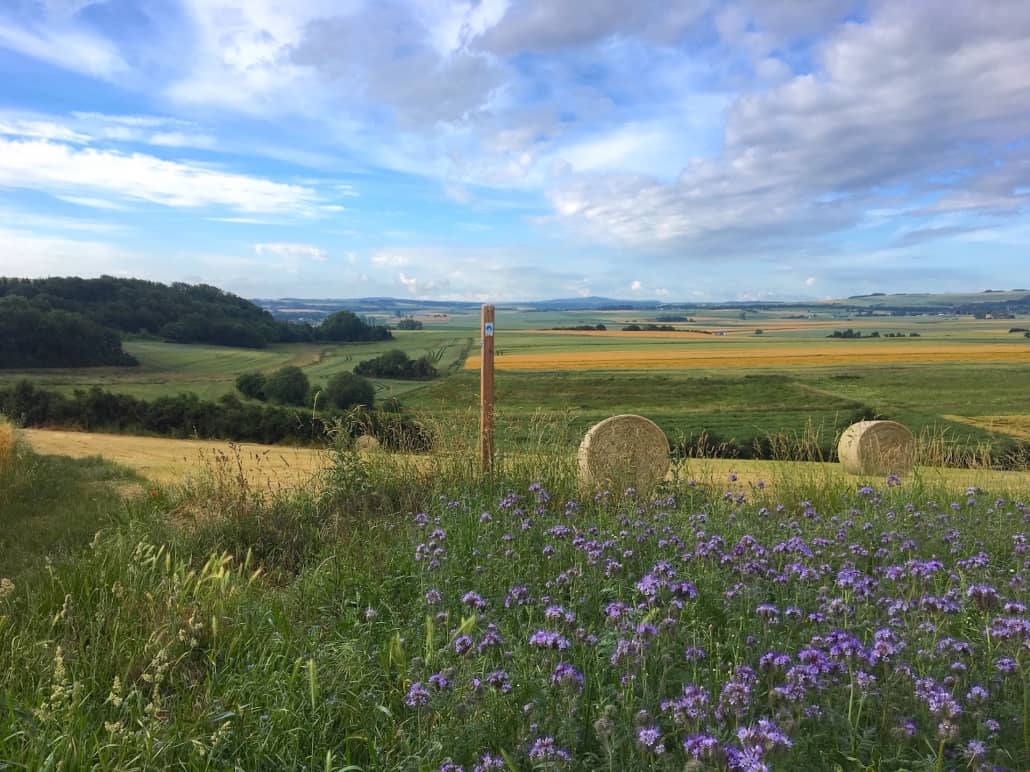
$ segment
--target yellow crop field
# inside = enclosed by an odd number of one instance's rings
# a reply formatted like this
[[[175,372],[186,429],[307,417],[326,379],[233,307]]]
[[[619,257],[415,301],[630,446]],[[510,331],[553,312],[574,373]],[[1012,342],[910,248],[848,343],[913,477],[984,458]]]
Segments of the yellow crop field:
[[[156,484],[175,485],[204,472],[215,459],[228,456],[230,463],[236,464],[231,446],[225,442],[169,439],[95,433],[26,429],[21,435],[37,453],[84,457],[99,456],[131,468]],[[677,468],[683,480],[692,478],[703,484],[746,490],[760,479],[774,490],[779,481],[839,481],[846,476],[839,464],[819,462],[767,461],[732,459],[689,459]],[[240,444],[239,457],[244,472],[251,484],[261,487],[286,487],[308,483],[328,459],[327,454],[317,449]],[[1007,472],[978,469],[940,469],[921,467],[914,474],[925,483],[940,484],[958,490],[975,484],[994,491],[1025,491],[1030,485],[1030,472]],[[395,459],[401,465],[411,461],[411,456],[387,454],[382,459]],[[432,464],[432,456],[417,457],[418,464]],[[730,472],[739,478],[732,484],[728,482]],[[677,475],[672,470],[670,480]]]
[[[96,433],[27,429],[21,433],[31,448],[38,453],[83,457],[99,456],[131,468],[150,480],[164,484],[178,484],[189,476],[200,473],[220,456],[228,455],[232,463],[236,463],[231,445],[223,441],[184,440]],[[291,485],[307,482],[325,463],[326,453],[313,449],[239,443],[239,457],[244,473],[252,484],[264,485],[269,482]]]
[[[1019,439],[1030,440],[1030,413],[1020,415],[967,416],[945,415],[946,419],[989,431],[1008,435]]]
[[[495,367],[500,370],[665,369],[687,367],[813,367],[867,364],[1030,363],[1030,348],[1008,344],[978,344],[956,345],[950,343],[884,340],[880,341],[822,341],[807,343],[779,343],[771,345],[749,345],[721,346],[717,344],[650,349],[644,348],[609,351],[576,351],[536,353],[516,353],[497,357]],[[474,370],[480,368],[480,357],[470,355],[464,368]]]

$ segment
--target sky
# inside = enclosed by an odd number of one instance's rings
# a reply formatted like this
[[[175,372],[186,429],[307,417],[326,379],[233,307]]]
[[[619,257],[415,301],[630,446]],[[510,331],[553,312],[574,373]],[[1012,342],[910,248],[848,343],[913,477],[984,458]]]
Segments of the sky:
[[[1024,0],[890,0],[852,3],[843,0],[176,0],[0,0],[0,276],[109,275],[211,284],[251,298],[399,297],[503,301],[598,295],[680,302],[817,299],[875,292],[1003,290],[1030,285],[1030,4]]]

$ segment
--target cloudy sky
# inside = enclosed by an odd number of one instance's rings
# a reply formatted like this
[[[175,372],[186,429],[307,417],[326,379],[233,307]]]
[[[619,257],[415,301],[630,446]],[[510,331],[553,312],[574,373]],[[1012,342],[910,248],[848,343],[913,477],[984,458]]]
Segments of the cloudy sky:
[[[840,0],[396,0],[1,0],[0,5],[0,275],[113,275],[212,283],[250,297],[348,297],[378,295],[501,300],[589,295],[685,300],[818,298],[872,292],[1022,288],[1030,281],[1030,4],[1024,0],[918,0],[851,3]]]

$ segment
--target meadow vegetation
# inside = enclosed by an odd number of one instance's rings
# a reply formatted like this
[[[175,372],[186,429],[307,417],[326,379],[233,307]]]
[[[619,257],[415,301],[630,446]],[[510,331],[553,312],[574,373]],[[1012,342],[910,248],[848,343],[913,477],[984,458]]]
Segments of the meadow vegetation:
[[[358,454],[338,444],[319,482],[296,489],[252,485],[230,453],[182,486],[150,489],[106,504],[110,519],[89,525],[96,533],[56,551],[43,540],[3,542],[0,552],[0,764],[23,768],[356,769],[581,769],[1022,770],[1030,766],[1030,619],[1027,612],[1027,491],[958,490],[921,479],[805,478],[788,465],[769,467],[776,479],[701,484],[682,461],[675,480],[652,492],[580,490],[561,423],[540,419],[522,432],[540,439],[522,452],[504,455],[492,476],[479,475],[463,431],[430,457]],[[49,469],[70,479],[43,507],[17,515],[33,495],[0,498],[2,531],[29,531],[49,511],[76,518],[84,479],[65,466]],[[31,479],[42,460],[17,443],[0,470],[4,481]]]

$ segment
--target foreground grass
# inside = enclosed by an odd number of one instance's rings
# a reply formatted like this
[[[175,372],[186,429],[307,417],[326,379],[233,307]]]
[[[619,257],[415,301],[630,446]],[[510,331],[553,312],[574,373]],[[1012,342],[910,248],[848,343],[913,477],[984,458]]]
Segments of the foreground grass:
[[[97,531],[112,524],[124,509],[123,494],[130,489],[140,489],[140,478],[128,469],[116,466],[95,454],[76,459],[52,455],[37,455],[20,446],[12,464],[0,459],[0,576],[16,576],[47,558],[52,559],[75,553],[91,540]]]
[[[285,769],[783,769],[1026,769],[1030,763],[1026,533],[1030,512],[1023,500],[972,489],[957,497],[927,481],[862,486],[844,481],[784,480],[775,488],[726,479],[718,487],[684,483],[650,497],[579,494],[566,457],[528,458],[495,479],[477,480],[468,461],[452,456],[402,470],[340,451],[321,485],[290,493],[255,489],[225,466],[187,488],[160,494],[157,508],[133,511],[80,552],[0,589],[0,765],[31,769]]]

